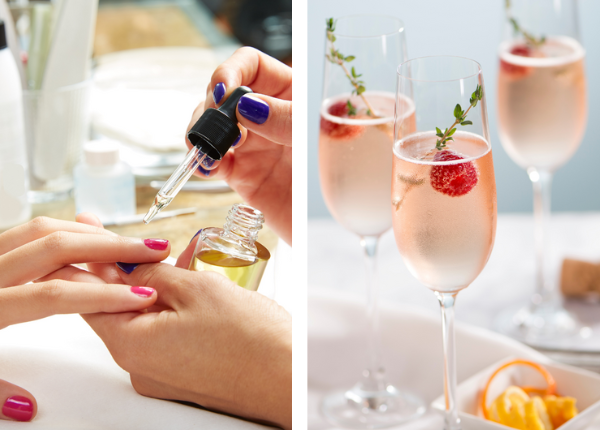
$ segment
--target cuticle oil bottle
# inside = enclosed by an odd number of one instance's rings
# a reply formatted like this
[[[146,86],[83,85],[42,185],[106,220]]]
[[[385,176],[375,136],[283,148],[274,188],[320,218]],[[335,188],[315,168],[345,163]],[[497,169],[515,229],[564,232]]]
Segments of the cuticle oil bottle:
[[[212,271],[220,273],[244,288],[253,291],[257,291],[271,253],[260,243],[256,239],[264,221],[264,214],[250,206],[242,204],[235,204],[229,211],[223,228],[212,227],[203,229],[200,233],[190,265],[189,270],[198,271]]]

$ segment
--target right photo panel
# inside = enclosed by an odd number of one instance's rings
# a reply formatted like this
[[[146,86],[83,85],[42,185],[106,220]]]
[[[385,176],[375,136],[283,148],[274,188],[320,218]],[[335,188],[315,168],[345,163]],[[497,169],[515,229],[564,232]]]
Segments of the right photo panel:
[[[600,117],[600,29],[592,19],[600,14],[600,3],[590,0],[459,0],[426,0],[308,1],[308,426],[310,430],[399,428],[403,429],[500,430],[600,429],[600,194],[598,190],[600,149],[592,129]]]

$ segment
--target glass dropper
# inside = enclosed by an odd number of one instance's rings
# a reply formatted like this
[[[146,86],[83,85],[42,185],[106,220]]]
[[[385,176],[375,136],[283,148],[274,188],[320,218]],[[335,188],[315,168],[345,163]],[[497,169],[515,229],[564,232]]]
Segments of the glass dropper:
[[[193,146],[184,159],[157,194],[153,204],[142,221],[147,224],[164,208],[169,205],[205,158],[220,161],[241,133],[237,125],[236,108],[240,98],[246,94],[253,93],[250,88],[241,86],[235,89],[219,109],[208,108],[190,130],[187,135],[190,142]]]

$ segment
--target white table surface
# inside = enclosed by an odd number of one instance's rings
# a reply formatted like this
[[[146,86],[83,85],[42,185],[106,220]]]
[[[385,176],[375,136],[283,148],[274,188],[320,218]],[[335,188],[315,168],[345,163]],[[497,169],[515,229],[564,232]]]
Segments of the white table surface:
[[[359,303],[363,301],[365,276],[363,257],[357,237],[330,220],[324,219],[311,219],[308,224],[309,358],[309,430],[331,429],[318,410],[320,400],[325,393],[334,388],[346,388],[358,379],[359,366],[343,375],[336,369],[337,377],[330,380],[314,376],[323,374],[320,367],[326,365],[328,355],[314,349],[325,348],[318,341],[324,331],[332,337],[325,344],[339,342],[346,348],[344,356],[361,355],[362,338],[349,327],[354,323],[358,328],[363,321],[360,307],[356,308],[355,322],[332,317],[328,319],[323,317],[323,307],[320,303],[321,297],[339,297],[342,301],[352,299]],[[495,315],[504,309],[526,301],[533,290],[534,266],[533,220],[530,214],[500,214],[498,224],[495,246],[487,266],[471,286],[459,294],[456,309],[456,317],[459,323],[465,323],[463,333],[475,328],[490,328]],[[421,392],[427,403],[442,392],[441,379],[441,357],[438,369],[432,368],[432,372],[439,373],[439,387],[424,386],[411,380],[412,376],[395,368],[413,351],[399,350],[394,340],[398,333],[390,332],[386,320],[402,318],[389,309],[398,306],[421,311],[439,320],[439,305],[433,294],[413,277],[405,266],[396,247],[392,231],[382,236],[379,249],[379,271],[380,299],[386,315],[382,315],[382,329],[384,362],[389,373],[395,377],[392,382]],[[557,277],[563,257],[569,257],[592,261],[600,261],[600,245],[596,239],[600,236],[600,213],[566,213],[553,216],[551,228],[553,237],[549,251]],[[425,418],[398,428],[407,430],[441,428],[441,419],[429,411]],[[588,315],[600,314],[600,304],[575,302],[566,304],[586,311]],[[469,369],[461,368],[461,359],[466,360],[458,340],[459,381],[469,376]],[[516,343],[514,352],[536,353],[521,344]],[[430,341],[440,343],[437,355],[441,355],[441,332],[438,338]],[[490,339],[506,339],[494,333],[489,333]],[[588,429],[600,429],[599,419]],[[413,370],[421,375],[423,368]]]
[[[494,315],[505,308],[525,303],[533,292],[534,274],[534,253],[533,220],[531,214],[499,214],[494,248],[486,266],[473,284],[459,294],[456,306],[456,320],[490,329]],[[365,273],[363,256],[358,237],[349,232],[332,220],[326,219],[311,219],[308,223],[308,280],[309,290],[332,289],[365,295]],[[552,264],[556,271],[555,276],[557,280],[562,259],[568,257],[600,263],[600,212],[553,214],[551,228],[552,240],[549,251]],[[439,314],[439,305],[433,294],[413,277],[405,266],[397,249],[392,231],[388,231],[381,238],[378,253],[378,265],[380,296],[382,300],[421,306]],[[588,304],[590,310],[600,309],[596,304]]]
[[[25,425],[29,429],[76,429],[80,430],[113,429],[175,429],[180,430],[204,428],[210,429],[247,430],[271,428],[232,417],[167,401],[144,397],[136,393],[131,385],[128,374],[117,365],[101,340],[79,315],[58,315],[41,320],[10,326],[0,331],[0,378],[25,388],[35,396],[38,403],[38,413],[34,421]],[[259,290],[291,312],[294,300],[293,291],[286,282],[286,274],[291,272],[291,247],[280,241],[261,283]],[[23,429],[23,423],[0,421],[0,429]],[[174,263],[175,259],[167,259],[169,263]]]

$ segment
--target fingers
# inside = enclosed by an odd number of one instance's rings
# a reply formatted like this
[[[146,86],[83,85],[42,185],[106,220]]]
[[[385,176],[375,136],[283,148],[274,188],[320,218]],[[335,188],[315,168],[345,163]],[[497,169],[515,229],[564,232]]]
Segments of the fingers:
[[[292,146],[292,102],[258,94],[252,94],[241,97],[237,107],[237,117],[240,124],[249,130],[273,142],[288,146]]]
[[[0,329],[13,324],[44,318],[53,314],[88,313],[107,312],[109,313],[135,311],[146,309],[156,301],[157,295],[154,289],[146,287],[108,284],[102,285],[56,280],[7,288],[0,290]]]
[[[116,234],[98,227],[94,226],[42,217],[38,217],[26,223],[0,234],[0,256],[23,245],[49,235],[57,231],[63,231],[75,233],[94,234],[110,236],[117,236]]]
[[[37,415],[37,404],[35,399],[32,394],[22,388],[3,380],[0,380],[0,400],[2,403],[2,408],[0,412],[0,419],[18,421],[30,421]]]
[[[23,284],[39,278],[55,271],[66,265],[91,262],[99,263],[116,261],[130,263],[153,262],[160,261],[168,257],[170,250],[170,245],[167,241],[160,239],[141,239],[95,234],[81,234],[62,231],[58,231],[42,238],[26,244],[12,251],[0,256],[0,267],[4,268],[0,282],[0,287]]]
[[[180,255],[177,260],[175,267],[184,269],[188,269],[192,258],[199,235],[202,230],[199,230],[196,234],[192,239],[189,244],[186,248]]]
[[[116,271],[117,269],[113,263],[87,263],[88,270],[104,280],[106,283],[117,284],[122,282]],[[88,212],[84,212],[76,215],[76,222],[86,224],[93,226],[103,228],[101,221],[93,214]],[[80,282],[88,282],[83,280]]]
[[[240,86],[248,86],[255,92],[286,100],[292,100],[292,69],[275,59],[253,48],[247,47],[242,47],[216,69],[211,78],[211,86],[212,94],[207,107],[219,106],[231,93],[236,88]]]
[[[198,302],[205,288],[219,288],[223,281],[236,287],[233,283],[223,276],[213,272],[196,272],[187,270],[162,263],[156,264],[143,264],[138,266],[129,273],[122,271],[118,272],[124,282],[129,285],[143,285],[156,289],[161,298],[161,302],[171,309],[178,311],[190,307],[193,303]]]

